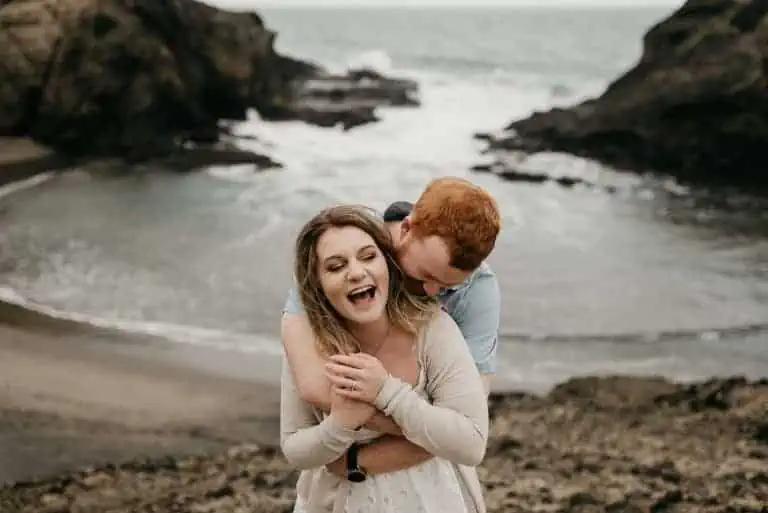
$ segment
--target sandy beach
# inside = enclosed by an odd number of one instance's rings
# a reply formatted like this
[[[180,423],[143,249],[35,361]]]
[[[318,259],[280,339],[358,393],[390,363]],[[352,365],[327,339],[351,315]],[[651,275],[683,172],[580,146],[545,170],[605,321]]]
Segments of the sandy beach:
[[[52,150],[28,138],[20,137],[0,137],[0,186],[28,178],[38,173],[64,169],[73,164],[73,160],[56,153]]]
[[[0,451],[0,482],[45,476],[97,463],[125,461],[136,457],[206,452],[244,443],[274,442],[277,432],[279,397],[275,388],[244,380],[224,377],[158,358],[153,361],[151,347],[141,348],[148,357],[137,357],[134,348],[116,348],[101,340],[85,340],[77,333],[54,333],[51,328],[32,330],[7,325],[0,327]]]
[[[194,511],[199,512],[292,511],[296,475],[275,447],[278,425],[278,394],[275,388],[250,379],[226,377],[215,364],[204,370],[166,357],[150,343],[127,345],[52,324],[23,325],[0,325],[0,483],[0,510],[4,513],[77,513]],[[486,458],[480,469],[490,512],[722,512],[765,513],[768,499],[768,380],[753,382],[737,378],[678,385],[662,379],[623,377],[585,377],[564,382],[544,396],[516,392],[492,397],[492,430]]]

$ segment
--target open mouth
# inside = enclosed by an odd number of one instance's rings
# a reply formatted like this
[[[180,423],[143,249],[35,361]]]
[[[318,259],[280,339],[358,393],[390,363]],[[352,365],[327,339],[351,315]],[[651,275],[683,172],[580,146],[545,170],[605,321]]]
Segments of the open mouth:
[[[376,294],[376,287],[372,285],[362,287],[352,290],[347,296],[350,301],[355,305],[359,304],[363,304],[373,300]]]

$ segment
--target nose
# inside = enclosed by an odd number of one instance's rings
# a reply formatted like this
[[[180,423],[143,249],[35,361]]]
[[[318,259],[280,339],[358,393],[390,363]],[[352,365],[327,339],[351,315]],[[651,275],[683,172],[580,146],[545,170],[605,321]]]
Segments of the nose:
[[[352,262],[348,265],[348,269],[347,278],[351,281],[358,281],[364,278],[366,273],[364,266],[357,262]]]
[[[423,284],[423,288],[426,294],[430,296],[437,295],[440,291],[441,288],[440,285],[434,282],[425,281]]]

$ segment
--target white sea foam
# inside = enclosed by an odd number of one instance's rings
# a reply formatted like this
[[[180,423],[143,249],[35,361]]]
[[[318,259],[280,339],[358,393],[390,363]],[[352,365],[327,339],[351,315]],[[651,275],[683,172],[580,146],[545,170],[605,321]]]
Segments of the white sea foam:
[[[73,312],[64,311],[29,300],[11,287],[0,286],[0,302],[16,305],[30,311],[51,319],[66,321],[85,327],[101,328],[128,335],[142,335],[173,343],[188,344],[216,349],[237,351],[275,356],[283,355],[279,341],[274,338],[258,334],[247,334],[168,323],[132,321],[121,319],[110,319]]]

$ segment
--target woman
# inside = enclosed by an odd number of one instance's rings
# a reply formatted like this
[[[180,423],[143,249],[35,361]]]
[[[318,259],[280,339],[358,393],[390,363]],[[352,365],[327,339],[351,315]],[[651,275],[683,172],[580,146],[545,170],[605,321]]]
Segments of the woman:
[[[309,513],[332,511],[336,513],[376,512],[475,513],[485,509],[475,468],[484,455],[488,430],[487,400],[479,374],[457,326],[432,298],[410,295],[392,256],[393,249],[388,231],[377,217],[365,207],[346,205],[324,209],[304,226],[296,241],[295,274],[301,299],[321,353],[327,357],[333,396],[329,415],[300,400],[287,364],[283,366],[281,412],[281,447],[288,461],[302,470],[297,487],[296,512]],[[405,437],[436,457],[406,470],[367,477],[357,473],[344,480],[329,472],[325,466],[343,456],[354,444],[367,443],[381,434],[364,426],[378,410],[393,418]]]

